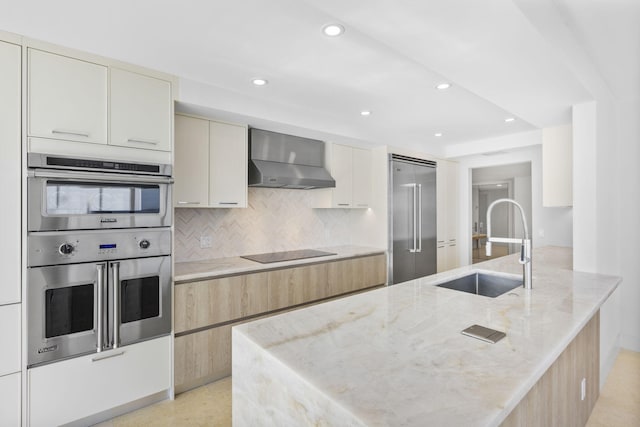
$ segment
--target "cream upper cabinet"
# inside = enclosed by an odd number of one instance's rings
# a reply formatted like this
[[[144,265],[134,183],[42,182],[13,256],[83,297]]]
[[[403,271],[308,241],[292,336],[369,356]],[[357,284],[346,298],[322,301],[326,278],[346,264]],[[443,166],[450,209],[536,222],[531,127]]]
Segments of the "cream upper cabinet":
[[[543,128],[542,160],[543,190],[543,206],[548,207],[565,207],[573,205],[572,181],[573,167],[573,157],[572,153],[573,145],[573,138],[572,127],[569,125],[564,125],[551,128]]]
[[[175,175],[174,198],[176,207],[219,207],[224,208],[247,207],[247,191],[248,157],[247,130],[246,126],[211,121],[206,119],[176,114],[175,155]]]
[[[437,182],[436,186],[437,196],[437,273],[458,267],[460,263],[458,249],[458,225],[459,221],[458,204],[458,172],[459,168],[457,163],[444,160],[437,161]]]
[[[353,207],[352,199],[353,191],[353,151],[351,147],[337,144],[332,144],[329,149],[330,153],[330,159],[329,170],[336,183],[336,187],[332,190],[332,207],[337,207],[342,208]]]
[[[175,180],[174,189],[174,199],[176,206],[193,207],[208,207],[209,185],[209,121],[181,115],[175,115],[175,139],[176,143],[174,176]]]
[[[0,282],[0,305],[10,303],[20,302],[21,296],[21,258],[20,254],[21,240],[20,224],[21,220],[21,69],[21,50],[20,46],[0,41],[0,152],[0,179],[3,185],[2,196],[4,204],[0,224],[0,234],[3,238],[3,243],[0,247],[0,257],[3,263],[3,276]]]
[[[317,190],[316,208],[366,208],[370,206],[372,194],[372,159],[371,150],[338,144],[326,143],[325,148],[325,166],[337,184],[333,189]]]
[[[28,48],[28,136],[103,144],[107,144],[107,67],[93,63],[30,48]]]
[[[172,109],[171,82],[115,68],[111,68],[110,82],[111,144],[121,146],[166,151],[172,151],[171,128]]]
[[[209,197],[210,207],[247,207],[248,149],[247,136],[247,127],[243,126],[211,121],[210,126],[210,178]]]
[[[370,205],[372,197],[372,155],[371,150],[358,148],[354,147],[352,152],[353,170],[353,176],[352,180],[353,190],[353,207],[358,208],[368,208]]]

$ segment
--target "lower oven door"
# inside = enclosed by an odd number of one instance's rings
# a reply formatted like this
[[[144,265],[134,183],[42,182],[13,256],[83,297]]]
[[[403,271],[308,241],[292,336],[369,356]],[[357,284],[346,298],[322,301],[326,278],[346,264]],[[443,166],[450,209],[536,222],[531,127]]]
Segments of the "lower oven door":
[[[117,347],[160,336],[169,334],[171,330],[171,256],[161,256],[159,257],[141,258],[110,263],[109,272],[110,281],[113,291],[113,299],[118,303],[114,307],[114,331],[112,335],[112,344]]]
[[[103,319],[99,317],[106,284],[107,270],[107,263],[70,265],[29,268],[27,274],[27,331],[28,365],[30,366],[74,356],[95,352],[98,348],[98,342],[102,339],[101,335]]]

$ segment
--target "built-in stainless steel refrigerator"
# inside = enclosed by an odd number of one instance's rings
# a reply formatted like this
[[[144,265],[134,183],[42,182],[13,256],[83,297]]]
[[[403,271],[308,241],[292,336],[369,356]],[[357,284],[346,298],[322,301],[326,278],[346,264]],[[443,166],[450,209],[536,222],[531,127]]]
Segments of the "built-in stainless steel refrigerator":
[[[437,264],[436,231],[436,163],[434,162],[392,154],[389,158],[389,189],[390,255],[388,284],[392,285],[436,273]]]

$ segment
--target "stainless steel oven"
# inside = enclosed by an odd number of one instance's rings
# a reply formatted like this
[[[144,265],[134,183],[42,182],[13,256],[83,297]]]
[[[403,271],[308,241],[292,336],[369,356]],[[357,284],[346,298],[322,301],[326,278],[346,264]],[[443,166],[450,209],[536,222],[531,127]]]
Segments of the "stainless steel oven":
[[[27,181],[28,231],[132,228],[137,227],[168,227],[172,224],[171,193],[171,165],[120,162],[81,158],[69,158],[30,153],[28,159],[29,173]]]
[[[28,158],[27,199],[27,271],[26,290],[28,367],[119,347],[171,333],[171,223],[171,167],[167,165],[63,157],[29,153]]]
[[[171,234],[169,229],[132,229],[124,231],[103,230],[97,231],[80,231],[69,233],[52,232],[32,233],[28,238],[27,303],[28,311],[28,367],[57,360],[110,349],[168,334],[171,330]]]

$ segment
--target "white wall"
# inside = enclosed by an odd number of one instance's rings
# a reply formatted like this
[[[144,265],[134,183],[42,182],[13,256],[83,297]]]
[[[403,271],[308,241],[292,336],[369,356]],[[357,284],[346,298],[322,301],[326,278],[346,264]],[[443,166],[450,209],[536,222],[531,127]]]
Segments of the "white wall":
[[[524,141],[536,141],[537,145],[514,149],[504,154],[487,156],[483,155],[476,155],[457,158],[460,164],[460,177],[459,199],[461,216],[459,234],[460,259],[463,264],[471,264],[471,239],[470,226],[472,217],[471,196],[471,170],[474,168],[494,166],[525,162],[531,162],[531,208],[532,242],[534,247],[538,247],[552,245],[569,247],[573,246],[572,219],[572,208],[544,208],[542,204],[541,131],[535,131],[512,135],[514,146],[521,147]],[[504,144],[504,136],[499,143]],[[503,144],[501,149],[505,149]]]

